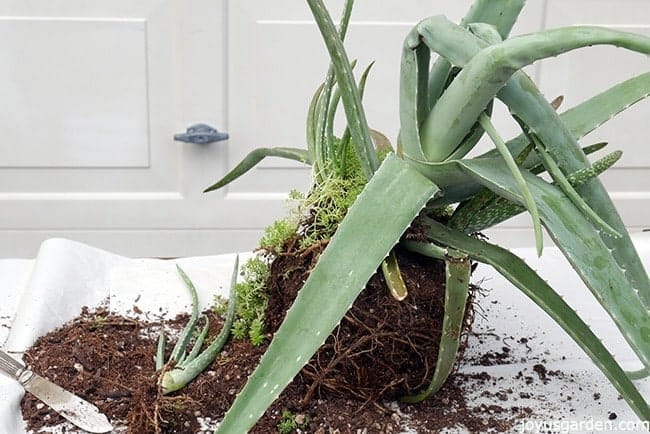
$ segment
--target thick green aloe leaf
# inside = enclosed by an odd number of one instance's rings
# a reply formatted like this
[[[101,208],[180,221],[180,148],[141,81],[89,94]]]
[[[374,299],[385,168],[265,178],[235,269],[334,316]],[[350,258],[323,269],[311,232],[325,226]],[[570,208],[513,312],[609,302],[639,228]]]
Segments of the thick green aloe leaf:
[[[501,155],[501,157],[515,180],[523,198],[525,206],[531,216],[534,230],[537,254],[541,256],[543,244],[543,238],[539,214],[536,204],[517,163],[498,133],[490,121],[483,112],[479,117],[479,123],[488,134],[492,140]]]
[[[429,50],[423,45],[419,43],[417,34],[411,32],[404,43],[401,61],[399,109],[400,109],[400,136],[398,140],[398,155],[407,155],[411,158],[424,159],[420,143],[420,126],[429,111],[427,96],[428,89],[427,81],[430,56]]]
[[[379,161],[371,139],[367,122],[362,106],[358,88],[354,79],[349,61],[342,42],[329,14],[321,0],[306,0],[320,30],[329,52],[337,83],[339,87],[343,104],[351,134],[353,144],[357,152],[361,167],[368,180],[379,166]]]
[[[578,126],[580,118],[588,120],[580,123],[595,127],[636,101],[648,95],[649,89],[648,77],[644,75],[623,83],[603,93],[601,97],[588,101],[580,110],[580,115],[574,114],[569,120],[577,123],[565,125],[555,110],[545,99],[535,85],[522,71],[514,73],[497,95],[506,105],[534,131],[547,146],[564,173],[571,173],[584,168],[589,163],[569,128]],[[638,292],[645,307],[650,309],[650,280],[630,239],[623,222],[602,184],[596,178],[580,187],[579,192],[588,205],[623,237],[614,238],[604,234],[601,238],[611,251],[619,266],[626,271],[627,279]],[[481,40],[467,30],[452,23],[444,17],[432,17],[420,23],[414,31],[421,35],[426,44],[456,65],[465,65],[486,46],[486,42]],[[465,183],[462,187],[445,195],[447,201],[463,200],[479,190],[474,183]],[[519,152],[528,144],[519,142],[520,147],[510,147],[514,154]],[[595,109],[598,102],[604,104],[606,108]],[[420,165],[421,170],[427,170],[426,165]],[[444,33],[446,38],[438,37]],[[650,41],[646,36],[643,41]]]
[[[438,188],[407,163],[390,154],[359,196],[338,228],[297,297],[256,369],[219,426],[217,433],[240,434],[249,430],[317,350],[340,321],[388,253],[428,200],[438,192]]]
[[[337,105],[339,96],[338,92],[333,95],[333,92],[336,81],[334,69],[334,65],[330,64],[327,73],[323,88],[316,107],[315,151],[314,155],[317,163],[318,169],[328,170],[327,166],[331,157],[331,150],[329,145],[332,143],[331,137],[327,137],[331,126],[327,124],[330,122],[329,112]],[[338,33],[340,40],[344,41],[352,11],[353,4],[353,0],[346,0],[344,5]],[[350,69],[354,69],[353,64]],[[320,176],[319,172],[316,176]]]
[[[570,173],[588,167],[588,162],[580,147],[559,117],[546,101],[527,76],[521,75],[508,83],[499,93],[499,97],[509,106],[510,110],[523,120],[538,136],[552,154],[564,173]],[[624,224],[606,190],[598,178],[593,178],[576,190],[594,212],[606,221],[622,237],[613,237],[604,232],[599,235],[609,249],[621,269],[625,270],[625,274],[629,282],[637,291],[646,309],[650,308],[650,281],[626,229]]]
[[[468,256],[448,248],[445,255],[446,273],[445,296],[445,305],[440,344],[438,350],[438,357],[433,377],[428,387],[423,391],[415,395],[407,396],[400,398],[404,402],[413,403],[422,401],[440,389],[452,371],[456,361],[461,339],[462,327],[465,320],[465,310],[469,293],[469,288],[471,269],[471,264]],[[429,245],[407,241],[411,250],[428,256],[437,257],[437,250],[432,252]]]
[[[560,119],[574,142],[610,119],[635,103],[644,99],[650,95],[650,73],[646,73],[618,84],[608,89],[561,114]],[[460,182],[457,186],[449,190],[444,188],[445,194],[442,198],[437,200],[438,205],[442,205],[466,200],[479,191],[482,187],[472,179],[462,179],[462,175],[456,174],[454,180]],[[525,135],[521,135],[505,143],[513,154],[519,154],[529,143]],[[524,167],[531,168],[539,165],[540,161],[534,154],[525,162]],[[637,275],[635,287],[643,288],[643,270],[630,272]],[[476,157],[480,158],[490,158],[498,155],[498,151],[494,149]],[[535,98],[527,102],[537,107],[543,104]],[[648,291],[646,306],[650,307],[650,285]],[[547,113],[547,109],[539,108],[540,112]],[[426,171],[426,165],[421,165],[422,170]],[[644,294],[642,290],[642,299]]]
[[[249,153],[241,162],[220,180],[214,184],[206,188],[203,192],[208,192],[216,190],[225,186],[246,173],[266,157],[278,157],[292,160],[307,164],[312,164],[312,159],[309,155],[308,151],[302,149],[292,148],[277,147],[275,148],[258,148]]]
[[[472,198],[457,207],[449,221],[448,226],[466,233],[478,232],[498,224],[525,211],[525,207],[501,197],[488,189],[484,189]],[[596,161],[591,167],[580,170],[569,175],[567,179],[572,186],[578,187],[588,180],[599,175],[618,161],[622,155],[622,151],[616,151]]]
[[[537,202],[543,222],[551,237],[595,297],[612,318],[638,357],[646,367],[650,367],[650,313],[643,305],[636,291],[630,284],[623,269],[615,261],[609,249],[596,230],[584,216],[558,188],[531,174],[523,173]],[[478,181],[507,199],[522,203],[516,182],[501,162],[490,159],[458,162],[461,166],[476,176]]]
[[[190,293],[191,299],[192,310],[190,319],[182,331],[175,346],[172,351],[169,359],[175,363],[179,363],[192,337],[198,318],[198,297],[196,289],[192,282],[187,275],[178,264],[176,267],[179,274]]]
[[[441,96],[429,114],[421,130],[422,150],[429,161],[442,161],[451,153],[471,129],[480,113],[515,72],[534,61],[564,53],[582,47],[601,44],[609,44],[626,48],[650,55],[650,38],[635,34],[589,26],[574,26],[565,28],[553,29],[512,38],[497,44],[487,46],[475,54],[464,66],[462,70]],[[439,34],[437,38],[445,38],[445,34]],[[428,46],[430,41],[425,40]]]
[[[198,375],[206,369],[215,359],[227,341],[230,333],[235,316],[236,308],[236,284],[239,267],[239,257],[237,254],[231,277],[228,307],[225,320],[221,330],[217,337],[212,341],[204,351],[198,354],[204,339],[208,331],[208,326],[207,322],[190,355],[184,363],[180,363],[164,373],[161,379],[160,384],[163,393],[166,394],[183,388]]]
[[[632,105],[650,96],[650,72],[648,72],[619,83],[560,114],[560,118],[575,141],[580,139]],[[508,147],[514,154],[520,152],[530,141],[522,134],[506,142]],[[539,160],[531,157],[525,166],[529,167],[539,164]],[[478,156],[482,157],[493,157],[497,154],[494,149]]]
[[[461,21],[460,25],[464,27],[472,23],[485,23],[494,26],[498,31],[502,40],[508,36],[524,5],[525,0],[476,0],[472,5],[465,16]],[[447,82],[452,65],[445,57],[439,57],[432,67],[429,76],[428,95],[429,103],[429,107],[433,107],[442,93]]]
[[[432,239],[465,253],[474,259],[492,266],[546,312],[552,319],[558,323],[585,352],[605,375],[620,394],[642,420],[650,420],[650,408],[645,400],[605,346],[570,306],[533,270],[520,258],[503,248],[471,237],[449,228],[432,220],[428,220],[430,227],[429,233]]]
[[[391,251],[387,258],[382,261],[381,268],[386,283],[391,294],[396,300],[401,301],[407,297],[408,293],[408,289],[403,279],[395,253]]]

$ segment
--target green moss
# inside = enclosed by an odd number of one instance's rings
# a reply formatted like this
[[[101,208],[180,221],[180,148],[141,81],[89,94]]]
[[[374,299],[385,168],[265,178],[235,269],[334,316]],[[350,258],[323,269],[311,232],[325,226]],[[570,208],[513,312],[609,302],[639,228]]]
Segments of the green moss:
[[[266,228],[260,242],[260,247],[274,253],[281,253],[285,244],[288,240],[296,235],[298,224],[293,218],[285,218],[276,221],[271,225]]]
[[[237,339],[243,339],[249,336],[253,344],[260,345],[264,340],[263,320],[268,298],[265,291],[265,287],[269,272],[268,265],[265,259],[256,256],[248,260],[242,267],[243,281],[237,284],[235,289],[237,300],[235,321],[232,328],[233,337]]]
[[[275,255],[282,253],[288,240],[300,234],[300,248],[306,248],[314,244],[330,238],[334,233],[352,205],[365,186],[366,180],[354,151],[354,147],[350,143],[346,150],[345,162],[337,174],[332,173],[315,185],[307,196],[293,189],[289,194],[289,209],[287,217],[278,220],[266,228],[260,242],[260,246],[265,252],[265,256],[259,255],[250,259],[242,268],[243,280],[236,285],[237,304],[235,320],[232,329],[232,334],[235,339],[248,339],[255,345],[260,345],[265,341],[264,322],[265,311],[268,301],[265,287],[269,274],[269,263]],[[221,300],[215,300],[215,311],[220,312],[228,306]],[[380,159],[386,156],[383,152]]]

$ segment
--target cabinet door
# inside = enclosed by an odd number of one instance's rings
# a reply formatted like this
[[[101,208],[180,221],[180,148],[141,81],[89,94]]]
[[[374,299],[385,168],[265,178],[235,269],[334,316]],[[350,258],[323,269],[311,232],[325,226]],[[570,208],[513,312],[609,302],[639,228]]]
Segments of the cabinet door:
[[[203,0],[126,0],[6,1],[0,2],[0,127],[3,139],[0,144],[0,229],[3,240],[0,249],[1,256],[33,256],[42,239],[55,236],[72,238],[131,255],[176,255],[190,253],[192,241],[202,239],[196,228],[205,228],[214,239],[220,228],[240,224],[221,211],[215,198],[200,193],[218,173],[218,162],[227,156],[227,142],[199,145],[175,142],[172,137],[193,123],[206,122],[220,129],[226,129],[225,66],[226,55],[224,2]]]

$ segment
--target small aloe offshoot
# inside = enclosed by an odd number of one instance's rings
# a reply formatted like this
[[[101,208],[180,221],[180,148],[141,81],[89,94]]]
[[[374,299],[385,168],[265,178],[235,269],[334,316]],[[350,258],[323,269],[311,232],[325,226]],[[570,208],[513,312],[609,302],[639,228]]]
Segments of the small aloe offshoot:
[[[227,312],[223,327],[217,337],[199,354],[208,333],[209,325],[207,318],[204,326],[196,338],[191,351],[187,353],[187,348],[195,332],[198,319],[198,298],[195,286],[181,267],[177,265],[177,270],[189,291],[192,299],[192,313],[190,319],[182,331],[166,363],[164,363],[165,339],[163,332],[159,338],[156,359],[156,370],[163,372],[158,382],[164,395],[183,388],[210,365],[218,355],[228,339],[235,315],[235,302],[236,298],[234,290],[236,284],[239,259],[237,255],[232,275]]]
[[[650,73],[641,74],[606,90],[561,114],[556,111],[558,102],[549,102],[522,69],[535,61],[593,45],[611,45],[646,55],[650,54],[650,37],[593,26],[572,26],[509,38],[509,33],[524,5],[524,0],[476,0],[459,26],[441,15],[424,19],[407,34],[403,47],[400,80],[400,130],[396,151],[379,160],[361,103],[361,87],[355,83],[343,42],[347,20],[338,32],[322,0],[307,0],[332,60],[326,83],[318,91],[308,115],[306,154],[316,167],[316,176],[337,162],[327,148],[330,95],[339,95],[347,118],[350,142],[367,183],[329,241],[257,367],[218,428],[218,433],[245,433],[314,354],[345,315],[372,275],[381,267],[398,297],[408,296],[399,283],[391,255],[396,244],[420,254],[440,258],[446,265],[445,313],[436,366],[429,384],[419,393],[403,398],[411,402],[424,399],[440,387],[453,368],[469,279],[469,260],[482,262],[493,267],[553,319],[607,377],[615,389],[642,420],[650,420],[650,407],[632,380],[650,372],[650,281],[623,223],[598,176],[621,156],[617,151],[591,165],[578,141],[610,118],[650,95]],[[488,227],[528,209],[534,221],[536,245],[541,254],[542,226],[565,256],[591,293],[607,312],[645,369],[627,374],[610,351],[569,304],[519,257],[504,249],[468,234]],[[522,135],[504,142],[489,119],[494,99],[501,100],[520,124]],[[466,158],[486,131],[496,147],[479,157]],[[425,232],[424,240],[406,241],[402,236],[416,219]],[[441,210],[458,203],[450,221],[437,221]],[[348,20],[351,1],[347,0],[344,15]],[[553,183],[537,175],[548,171]],[[432,53],[439,59],[431,65]]]

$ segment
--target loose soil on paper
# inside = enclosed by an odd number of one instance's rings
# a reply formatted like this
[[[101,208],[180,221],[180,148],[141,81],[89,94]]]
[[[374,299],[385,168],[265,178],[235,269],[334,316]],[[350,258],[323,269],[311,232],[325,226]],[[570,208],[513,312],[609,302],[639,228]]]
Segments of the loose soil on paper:
[[[474,404],[466,399],[467,389],[497,381],[488,374],[453,375],[439,392],[423,403],[410,405],[396,403],[395,398],[406,393],[413,393],[426,385],[433,372],[445,293],[437,282],[441,282],[442,267],[400,251],[399,260],[410,291],[408,299],[399,303],[389,295],[380,274],[375,275],[340,325],[317,354],[285,390],[254,428],[253,433],[276,433],[284,411],[290,411],[304,433],[397,433],[407,430],[420,433],[439,433],[450,427],[465,427],[470,433],[511,432],[516,419],[531,416],[532,409],[516,405],[515,391],[507,390],[492,399],[493,405]],[[212,432],[255,367],[267,344],[256,347],[245,341],[229,341],[222,353],[207,370],[180,392],[165,396],[159,393],[154,363],[158,333],[164,325],[159,319],[148,319],[134,306],[138,319],[116,315],[104,309],[85,310],[73,322],[40,338],[25,356],[25,361],[35,371],[97,405],[115,425],[130,433],[185,433]],[[320,252],[314,250],[305,254],[283,255],[272,272],[271,301],[268,311],[269,339]],[[46,426],[66,427],[62,418],[32,397],[26,396],[21,405],[29,429],[36,431]],[[206,312],[210,317],[211,336],[219,332],[222,322],[213,312]],[[181,329],[188,317],[182,316],[164,323],[165,328]],[[481,364],[501,363],[508,355],[487,354]],[[373,329],[365,334],[358,332],[370,322]]]

